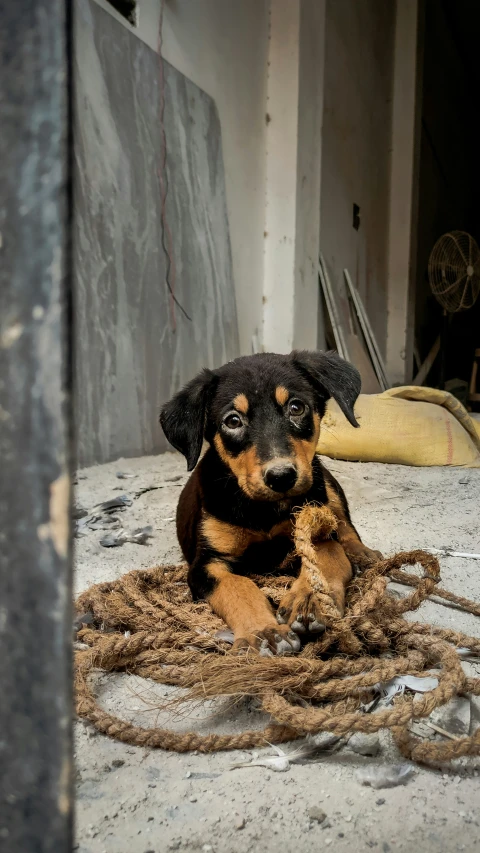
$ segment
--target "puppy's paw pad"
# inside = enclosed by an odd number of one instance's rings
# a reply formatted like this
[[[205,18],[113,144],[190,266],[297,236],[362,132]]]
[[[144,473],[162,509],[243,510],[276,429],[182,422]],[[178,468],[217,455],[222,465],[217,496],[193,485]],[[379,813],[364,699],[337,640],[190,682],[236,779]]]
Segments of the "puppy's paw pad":
[[[298,613],[296,619],[291,623],[291,627],[294,632],[302,634],[306,632],[307,628],[302,615]]]
[[[256,631],[249,632],[246,637],[239,637],[235,642],[233,647],[236,652],[240,651],[251,650],[263,657],[293,655],[299,651],[301,645],[300,640],[296,633],[287,625],[280,625],[273,627],[269,627]]]

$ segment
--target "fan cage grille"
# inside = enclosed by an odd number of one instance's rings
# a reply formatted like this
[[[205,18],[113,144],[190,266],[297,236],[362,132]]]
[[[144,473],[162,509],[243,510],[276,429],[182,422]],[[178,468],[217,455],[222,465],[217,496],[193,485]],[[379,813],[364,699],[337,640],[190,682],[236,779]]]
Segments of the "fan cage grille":
[[[430,285],[433,293],[440,305],[450,313],[455,313],[467,310],[474,305],[480,292],[480,251],[478,245],[472,236],[465,232],[459,231],[452,231],[441,236],[437,241],[430,255],[428,266],[428,273]]]

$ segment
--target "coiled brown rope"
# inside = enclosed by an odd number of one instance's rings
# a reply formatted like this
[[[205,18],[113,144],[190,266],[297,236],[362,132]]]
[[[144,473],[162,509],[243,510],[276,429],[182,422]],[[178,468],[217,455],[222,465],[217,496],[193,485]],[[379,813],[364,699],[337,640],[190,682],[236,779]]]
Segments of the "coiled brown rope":
[[[480,640],[452,630],[404,620],[403,613],[416,610],[432,593],[475,615],[480,615],[479,605],[438,588],[439,568],[437,557],[422,551],[404,552],[370,566],[350,584],[344,618],[339,615],[322,580],[317,578],[318,594],[325,598],[328,628],[320,638],[305,645],[297,657],[263,658],[253,654],[234,656],[228,644],[215,636],[225,626],[204,603],[192,603],[186,582],[186,566],[165,566],[145,571],[134,571],[113,582],[95,585],[80,596],[76,603],[77,611],[92,611],[97,628],[83,628],[77,637],[90,648],[75,653],[76,712],[105,734],[131,744],[184,752],[252,748],[326,731],[341,735],[390,729],[403,755],[426,764],[480,753],[480,728],[474,735],[447,742],[425,742],[410,733],[409,722],[429,716],[433,710],[458,694],[480,694],[480,680],[466,677],[456,647],[467,647],[480,656]],[[274,721],[262,731],[247,731],[234,735],[179,733],[160,728],[143,728],[117,718],[100,707],[95,698],[92,686],[93,671],[123,671],[186,689],[186,699],[202,699],[223,696],[257,696],[263,709]],[[367,715],[361,708],[375,697],[373,686],[402,674],[425,676],[433,669],[438,676],[438,687],[418,698],[396,697],[392,706]],[[315,566],[312,538],[329,537],[334,524],[329,508],[308,506],[297,515],[295,545],[304,567],[315,582]],[[256,578],[268,596],[278,604],[292,578],[280,577]],[[414,587],[413,592],[399,601],[387,592],[388,576]],[[401,571],[404,566],[422,566],[423,577]]]

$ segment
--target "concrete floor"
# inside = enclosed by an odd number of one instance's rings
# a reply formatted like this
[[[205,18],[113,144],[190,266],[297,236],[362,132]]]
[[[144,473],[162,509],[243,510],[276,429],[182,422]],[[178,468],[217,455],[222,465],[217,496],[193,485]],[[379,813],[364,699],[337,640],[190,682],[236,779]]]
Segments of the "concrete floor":
[[[84,853],[158,853],[171,850],[234,853],[283,850],[287,853],[310,853],[329,846],[340,853],[350,853],[353,844],[358,851],[472,851],[480,849],[479,781],[480,759],[460,760],[455,767],[433,771],[419,768],[405,786],[379,790],[362,787],[355,774],[360,767],[393,763],[400,759],[387,733],[381,736],[381,753],[375,758],[362,757],[347,748],[317,763],[292,766],[287,773],[274,773],[262,767],[229,770],[232,761],[249,759],[249,754],[179,755],[130,747],[106,738],[81,721],[76,725],[77,851]],[[399,550],[445,546],[467,552],[480,552],[480,470],[419,468],[325,461],[346,489],[355,522],[367,544],[390,555]],[[147,546],[128,544],[107,550],[98,543],[105,531],[90,531],[75,540],[75,586],[77,593],[95,582],[114,579],[130,570],[181,559],[175,536],[174,514],[179,491],[186,479],[185,461],[175,454],[120,461],[79,471],[75,502],[89,510],[101,501],[123,493],[132,495],[145,486],[161,487],[137,497],[121,517],[127,529],[151,524],[154,535]],[[126,674],[101,675],[97,684],[100,701],[118,715],[142,725],[168,724],[179,730],[232,732],[263,725],[266,720],[247,702],[233,710],[220,701],[204,709],[191,708],[173,718],[157,708],[170,689]],[[480,561],[443,557],[442,576],[444,587],[480,601]],[[480,636],[480,626],[474,617],[427,602],[415,617]],[[317,806],[328,815],[323,824],[309,818],[309,810]],[[470,673],[480,675],[480,664],[468,664]],[[133,478],[117,479],[116,472],[134,473]],[[472,725],[480,707],[472,706]]]

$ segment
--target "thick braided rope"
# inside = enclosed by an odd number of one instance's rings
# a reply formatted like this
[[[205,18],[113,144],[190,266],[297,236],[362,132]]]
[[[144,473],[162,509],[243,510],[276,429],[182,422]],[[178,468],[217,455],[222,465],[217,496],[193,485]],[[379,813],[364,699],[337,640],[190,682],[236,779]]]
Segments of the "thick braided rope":
[[[131,572],[119,580],[94,586],[78,598],[77,611],[91,610],[100,629],[84,628],[78,636],[90,649],[75,652],[75,688],[77,713],[104,733],[128,743],[183,752],[193,750],[204,752],[249,748],[288,741],[309,733],[328,731],[341,735],[389,728],[402,754],[420,762],[442,762],[466,755],[480,755],[480,730],[470,737],[444,742],[423,742],[410,733],[411,720],[428,717],[434,709],[460,693],[480,694],[480,679],[466,678],[455,648],[463,645],[480,654],[480,640],[456,631],[406,621],[402,614],[416,609],[432,593],[478,616],[480,607],[475,603],[438,588],[439,567],[437,558],[422,551],[405,552],[371,566],[349,586],[345,616],[341,619],[317,570],[312,539],[329,538],[336,522],[327,507],[307,507],[297,515],[295,544],[304,568],[326,605],[328,630],[319,639],[306,645],[298,657],[262,658],[254,654],[236,658],[226,643],[215,636],[223,624],[204,604],[191,603],[182,565]],[[163,728],[143,728],[122,720],[100,708],[92,689],[92,671],[125,671],[186,689],[186,698],[211,698],[221,696],[256,696],[274,721],[262,731],[247,731],[237,735],[178,733]],[[427,675],[432,667],[439,671],[437,688],[417,698],[397,697],[392,707],[366,715],[361,705],[373,697],[372,686],[400,674]],[[279,602],[290,577],[261,579],[269,595]],[[415,589],[401,601],[387,593],[387,575]],[[403,566],[421,564],[423,578],[400,571]]]

